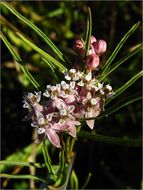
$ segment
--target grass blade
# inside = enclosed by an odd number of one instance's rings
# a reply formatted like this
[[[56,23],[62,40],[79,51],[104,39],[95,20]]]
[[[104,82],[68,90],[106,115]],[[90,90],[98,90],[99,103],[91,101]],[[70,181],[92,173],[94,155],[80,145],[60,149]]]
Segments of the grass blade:
[[[117,46],[111,55],[108,59],[106,63],[103,67],[102,70],[103,68],[103,72],[102,73],[104,74],[108,68],[109,66],[112,62],[122,47],[126,41],[135,31],[138,27],[140,23],[141,22],[138,22],[134,25],[133,25],[131,29],[126,33]]]
[[[44,182],[47,181],[43,179],[43,178],[35,176],[29,175],[15,175],[2,173],[0,175],[1,178],[5,178],[16,179],[28,179],[29,180],[30,179]]]
[[[1,160],[0,163],[0,165],[4,165],[15,166],[20,166],[24,167],[22,166],[26,167],[33,166],[34,167],[41,168],[45,166],[45,165],[40,163],[26,162],[21,162],[11,161]]]
[[[134,76],[122,86],[118,89],[116,90],[114,96],[113,96],[111,100],[111,98],[106,100],[106,105],[112,100],[116,98],[117,97],[122,93],[128,88],[135,82],[136,82],[136,80],[143,76],[143,71],[141,71]]]
[[[118,61],[110,68],[109,67],[109,71],[106,72],[108,73],[106,73],[101,77],[100,81],[104,80],[104,79],[116,69],[123,63],[136,54],[143,49],[143,47],[141,43],[137,48],[129,53],[128,52],[128,56],[127,54],[126,56],[122,58]]]
[[[29,20],[27,19],[19,13],[6,2],[2,2],[0,3],[4,6],[12,13],[24,23],[34,30],[44,41],[48,44],[55,53],[56,55],[57,53],[58,57],[64,61],[63,55],[60,51],[48,37],[35,25]]]
[[[64,66],[64,65],[60,63],[60,62],[55,59],[50,55],[38,47],[33,43],[30,41],[25,37],[21,34],[19,33],[16,34],[25,42],[25,43],[31,47],[42,56],[46,59],[52,62],[55,66],[59,67],[59,69],[61,69],[63,71],[67,70]]]
[[[92,20],[91,11],[89,7],[88,6],[88,11],[87,26],[86,36],[85,43],[85,48],[84,57],[86,57],[87,56],[90,44],[90,40],[92,31]]]
[[[6,38],[2,32],[0,32],[0,36],[5,44],[12,55],[15,62],[16,60],[17,64],[18,62],[21,69],[24,73],[25,75],[33,86],[37,89],[39,89],[40,86],[29,72],[26,66],[24,65],[22,65],[22,60],[15,50],[13,48]]]
[[[94,141],[101,142],[109,144],[113,144],[118,145],[130,147],[140,147],[142,146],[142,142],[141,138],[137,139],[132,139],[128,137],[125,137],[127,136],[121,138],[113,137],[106,136],[97,134],[90,133],[88,132],[82,131],[78,133],[78,136],[81,137],[89,139]]]

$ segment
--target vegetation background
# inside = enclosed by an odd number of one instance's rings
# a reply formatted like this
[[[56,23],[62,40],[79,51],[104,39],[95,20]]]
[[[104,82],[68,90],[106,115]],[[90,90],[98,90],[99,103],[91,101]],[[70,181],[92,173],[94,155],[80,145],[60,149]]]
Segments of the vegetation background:
[[[102,59],[103,64],[114,49],[119,41],[132,25],[141,20],[142,14],[142,1],[50,1],[9,1],[10,5],[40,28],[60,49],[68,55],[73,45],[75,39],[81,37],[85,36],[87,13],[87,7],[89,6],[92,12],[93,28],[92,34],[98,39],[103,39],[107,41],[108,47],[106,55]],[[100,142],[94,142],[90,140],[80,138],[76,144],[75,150],[77,151],[74,167],[79,179],[81,185],[83,184],[89,172],[93,175],[87,187],[89,189],[141,189],[142,166],[141,148],[136,148],[107,144]],[[1,85],[2,105],[2,140],[1,159],[3,160],[9,155],[32,143],[32,128],[29,123],[25,123],[21,121],[27,113],[22,107],[22,97],[28,91],[33,91],[33,87],[29,83],[23,74],[21,73],[18,65],[14,63],[11,55],[2,41],[1,43],[2,47],[1,51],[2,55],[2,81]],[[38,38],[37,34],[28,27],[22,23],[11,13],[7,9],[2,7],[1,22],[2,30],[12,44],[13,48],[17,50],[33,75],[45,90],[45,85],[49,83],[54,83],[54,80],[50,74],[48,66],[42,63],[38,54],[18,38],[14,31],[20,31],[28,37],[36,44],[47,52],[51,53],[49,48]],[[138,139],[137,138],[141,137],[141,119],[142,115],[141,104],[141,100],[126,107],[112,115],[96,122],[95,127],[96,133],[106,135],[117,137],[125,136]],[[111,75],[107,81],[112,85],[113,89],[117,89],[138,72],[141,70],[141,54],[138,54],[126,62]],[[129,52],[129,50],[141,42],[141,25],[138,30],[130,37],[118,55],[116,61]],[[28,189],[28,182],[25,180],[10,180],[7,184],[5,180],[3,182],[3,189]],[[122,96],[122,99],[137,92],[141,93],[141,80],[139,79],[136,83],[127,90]],[[88,130],[86,125],[84,130]],[[121,96],[115,102],[120,100]]]

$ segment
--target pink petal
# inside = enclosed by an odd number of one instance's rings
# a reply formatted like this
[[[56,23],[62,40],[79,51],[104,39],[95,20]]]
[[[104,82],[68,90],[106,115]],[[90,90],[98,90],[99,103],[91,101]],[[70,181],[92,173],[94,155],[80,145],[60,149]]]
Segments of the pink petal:
[[[94,49],[97,55],[101,55],[105,53],[107,48],[107,46],[106,41],[102,40],[100,40],[96,41],[94,44],[93,42]]]
[[[86,120],[87,125],[92,129],[94,128],[94,122],[96,121],[92,120]],[[85,117],[87,118],[94,117],[94,114],[91,110],[90,112],[86,112]]]
[[[92,129],[94,128],[94,120],[86,120],[87,125]]]
[[[65,125],[61,125],[58,123],[54,123],[56,124],[52,125],[52,129],[54,129],[54,130],[59,132],[66,131],[67,130],[69,126]]]
[[[60,147],[60,141],[59,137],[55,131],[49,128],[48,130],[47,128],[46,134],[49,140],[52,144],[58,148]]]
[[[72,137],[76,137],[76,127],[75,126],[71,126],[68,128],[69,132],[68,132]]]
[[[86,65],[88,69],[93,70],[99,66],[100,59],[99,61],[99,56],[95,54],[90,54],[92,55],[88,55],[86,59]]]

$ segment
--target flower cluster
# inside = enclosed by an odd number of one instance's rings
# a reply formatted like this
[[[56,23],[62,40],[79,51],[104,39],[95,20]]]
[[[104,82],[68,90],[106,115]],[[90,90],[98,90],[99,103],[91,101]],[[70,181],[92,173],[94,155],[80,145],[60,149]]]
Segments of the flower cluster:
[[[107,45],[105,41],[101,39],[99,40],[95,40],[97,39],[93,36],[91,36],[89,49],[88,54],[85,61],[86,61],[86,68],[89,70],[95,70],[99,65],[100,61],[99,56],[100,56],[106,52]],[[84,55],[84,49],[85,49],[84,47],[85,45],[83,41],[81,40],[76,40],[74,46],[74,50],[79,54],[82,56]]]
[[[43,94],[45,101],[41,102],[42,92],[29,93],[24,98],[24,103],[23,107],[30,110],[29,114],[23,119],[26,121],[32,119],[31,126],[37,128],[38,135],[39,139],[44,139],[47,137],[52,144],[57,147],[60,147],[60,142],[59,133],[67,133],[73,137],[76,137],[76,127],[80,125],[80,118],[92,118],[86,121],[87,124],[92,130],[94,126],[94,118],[98,116],[104,109],[104,102],[106,97],[112,94],[112,87],[99,82],[97,78],[93,76],[92,72],[99,64],[98,60],[100,55],[104,53],[106,49],[106,43],[102,40],[95,41],[97,40],[92,36],[91,38],[91,42],[88,54],[86,58],[86,71],[84,72],[73,69],[75,68],[69,70],[65,75],[65,80],[62,81],[54,86],[48,84],[46,90]],[[82,41],[78,40],[76,43],[76,52],[77,50],[82,56],[84,52],[84,47]]]

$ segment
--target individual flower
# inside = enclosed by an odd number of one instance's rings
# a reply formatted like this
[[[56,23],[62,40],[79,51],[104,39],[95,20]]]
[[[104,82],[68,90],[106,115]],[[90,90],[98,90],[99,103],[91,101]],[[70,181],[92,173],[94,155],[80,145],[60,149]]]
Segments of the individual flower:
[[[91,118],[96,117],[100,114],[101,110],[100,105],[101,98],[99,97],[92,97],[91,93],[89,92],[88,92],[86,97],[82,102],[83,106],[84,104],[85,111],[84,116],[85,114],[85,118]],[[87,125],[92,129],[93,129],[94,125],[94,118],[92,121],[92,119],[90,120],[86,120]]]
[[[43,93],[44,96],[48,98],[54,99],[58,97],[60,92],[61,88],[60,84],[58,84],[55,86],[47,85],[47,88],[45,93]]]
[[[68,71],[65,75],[65,79],[69,81],[78,81],[80,78],[80,72],[75,70],[76,69],[70,69],[69,72]]]
[[[74,45],[74,49],[78,54],[83,55],[84,53],[84,46],[82,41],[78,39],[78,40],[75,41]]]
[[[32,117],[33,116],[37,114],[35,113],[42,112],[46,109],[44,106],[43,106],[39,104],[39,103],[41,99],[41,92],[35,92],[35,94],[31,93],[29,93],[25,96],[24,97],[23,104],[24,102],[23,108],[28,108],[30,112],[29,113],[23,120],[23,121],[27,121],[31,119]]]
[[[91,54],[87,56],[86,61],[86,66],[88,70],[94,70],[99,66],[100,60],[98,55],[94,54]]]
[[[96,55],[100,56],[106,52],[107,46],[107,45],[106,41],[102,40],[98,40],[92,44],[93,47]]]

